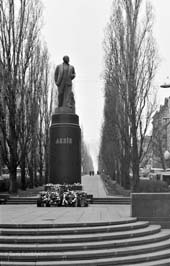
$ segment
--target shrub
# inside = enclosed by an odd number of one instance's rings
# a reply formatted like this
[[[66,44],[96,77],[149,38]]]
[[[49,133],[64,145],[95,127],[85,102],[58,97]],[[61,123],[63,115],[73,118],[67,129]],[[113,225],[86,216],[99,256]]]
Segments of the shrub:
[[[140,180],[140,185],[139,183],[138,191],[136,191],[140,193],[145,192],[155,193],[164,192],[168,192],[170,191],[168,187],[168,184],[166,182],[158,180],[157,181],[155,180]]]
[[[9,190],[9,188],[10,184],[9,179],[6,179],[0,178],[0,192],[5,192]]]
[[[102,179],[104,184],[107,191],[107,194],[111,196],[117,195],[124,196],[130,196],[130,190],[127,190],[125,189],[121,186],[114,180],[112,180],[110,176],[103,173],[102,172],[101,177]]]

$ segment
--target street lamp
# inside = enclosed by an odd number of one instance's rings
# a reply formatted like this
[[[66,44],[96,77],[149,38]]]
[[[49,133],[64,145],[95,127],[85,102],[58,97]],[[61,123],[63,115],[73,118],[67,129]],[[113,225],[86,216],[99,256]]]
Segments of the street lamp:
[[[165,160],[169,160],[170,158],[170,153],[167,149],[164,153],[164,158]]]
[[[170,88],[170,86],[169,77],[167,77],[168,82],[166,82],[162,85],[159,86],[162,88]],[[164,153],[164,158],[166,161],[170,159],[170,153],[167,149]],[[170,120],[170,117],[164,117],[163,119],[167,121],[169,118]],[[167,132],[167,126],[168,126],[170,122],[169,121],[166,125],[166,130]],[[168,144],[167,142],[167,139],[166,140],[166,149]],[[166,132],[166,137],[167,137],[167,133]]]
[[[170,88],[170,86],[169,77],[167,77],[168,82],[166,84],[166,82],[162,85],[159,86],[162,88]]]
[[[170,84],[164,84],[159,86],[162,88],[170,88]]]

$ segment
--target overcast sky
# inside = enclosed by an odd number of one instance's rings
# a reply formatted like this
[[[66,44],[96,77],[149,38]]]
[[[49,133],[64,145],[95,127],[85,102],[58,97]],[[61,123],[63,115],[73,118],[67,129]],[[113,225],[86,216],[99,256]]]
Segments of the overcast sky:
[[[79,116],[80,120],[80,125],[83,130],[85,141],[89,144],[89,148],[93,157],[96,169],[96,162],[95,157],[98,150],[98,145],[100,137],[103,113],[103,105],[104,101],[103,94],[103,82],[102,78],[103,68],[103,58],[104,54],[102,44],[104,37],[104,29],[109,20],[111,10],[112,0],[42,0],[44,7],[44,21],[43,34],[46,41],[51,56],[51,60],[55,65],[61,63],[64,55],[70,55],[70,64],[74,65],[77,75],[74,82],[74,89],[76,101],[76,112]],[[154,10],[155,15],[154,34],[156,40],[161,61],[155,80],[155,84],[158,88],[162,83],[167,82],[165,77],[170,76],[170,29],[169,25],[170,21],[169,15],[170,9],[170,0],[151,0]],[[170,96],[170,89],[158,89],[158,100],[159,104],[163,103],[165,97]]]

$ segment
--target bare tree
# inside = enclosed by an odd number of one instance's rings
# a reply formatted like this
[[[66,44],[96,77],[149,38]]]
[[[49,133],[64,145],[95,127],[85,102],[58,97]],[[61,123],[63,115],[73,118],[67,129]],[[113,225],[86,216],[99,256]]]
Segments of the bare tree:
[[[40,92],[38,97],[39,109],[39,124],[38,141],[39,147],[38,151],[39,157],[39,164],[38,168],[40,177],[40,182],[41,184],[45,181],[45,183],[48,183],[49,157],[49,129],[51,120],[53,99],[54,82],[54,78],[50,76],[50,65],[48,51],[46,46],[44,46],[42,50],[41,61],[41,66],[40,70],[41,74],[41,94]],[[44,176],[45,174],[45,179],[44,178],[43,180]]]
[[[48,80],[46,77],[45,81],[47,82],[43,85],[45,86],[43,107],[44,121],[44,137],[43,141],[44,151],[44,169],[45,179],[45,183],[48,183],[49,179],[49,142],[50,134],[49,130],[51,119],[53,102],[54,100],[53,94],[54,88],[54,81],[53,74],[49,82],[50,83],[49,85],[51,89],[52,90],[47,91],[48,85]],[[48,67],[46,70],[46,74],[47,76]],[[54,72],[55,71],[51,72],[54,73]]]
[[[152,8],[150,4],[146,4],[145,17],[141,22],[140,11],[144,8],[142,5],[143,0],[115,0],[113,4],[113,11],[106,31],[105,42],[105,52],[106,56],[105,61],[105,78],[107,85],[109,80],[109,87],[115,92],[111,94],[116,98],[117,102],[114,113],[112,113],[121,137],[124,142],[122,145],[126,158],[130,158],[130,164],[132,168],[133,178],[133,190],[136,191],[139,183],[139,166],[142,156],[144,139],[149,125],[151,121],[152,115],[155,110],[154,101],[151,101],[152,81],[154,77],[157,66],[157,53],[152,33],[153,17],[152,12]]]
[[[39,33],[40,27],[41,7],[39,1],[27,0],[17,1],[17,6],[15,0],[0,0],[0,60],[2,61],[3,69],[3,73],[5,73],[3,91],[3,103],[1,100],[1,129],[3,136],[3,151],[5,162],[10,171],[11,191],[16,192],[17,190],[17,185],[16,170],[19,163],[19,132],[24,132],[24,124],[20,122],[19,118],[22,111],[21,110],[25,101],[24,91],[25,89],[25,80],[27,75],[27,71],[30,60],[33,57],[35,44]],[[23,116],[21,121],[26,121]]]

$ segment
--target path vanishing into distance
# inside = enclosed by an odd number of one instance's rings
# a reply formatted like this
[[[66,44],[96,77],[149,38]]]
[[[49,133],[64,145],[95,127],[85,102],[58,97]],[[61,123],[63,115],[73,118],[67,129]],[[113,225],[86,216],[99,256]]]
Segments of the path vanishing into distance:
[[[81,177],[81,181],[83,188],[83,190],[87,192],[88,194],[92,194],[94,197],[98,198],[102,198],[107,197],[107,195],[105,187],[101,178],[100,175],[96,175],[92,176],[88,175],[85,175]]]

